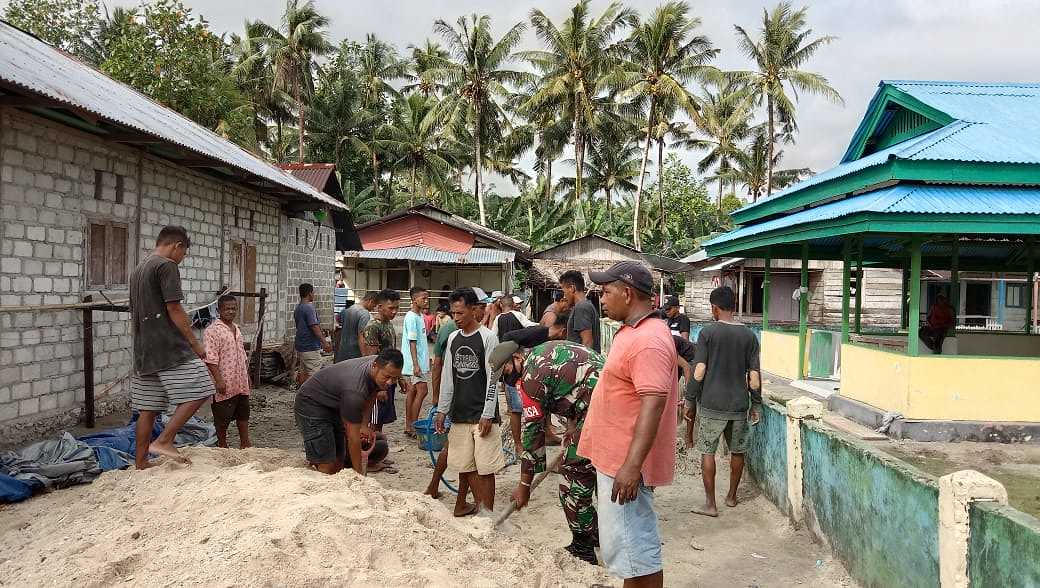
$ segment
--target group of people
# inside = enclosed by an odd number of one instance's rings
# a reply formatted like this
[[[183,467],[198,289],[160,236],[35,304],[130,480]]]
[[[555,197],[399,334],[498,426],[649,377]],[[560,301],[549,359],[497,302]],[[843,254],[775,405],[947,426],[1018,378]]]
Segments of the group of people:
[[[648,269],[638,262],[623,262],[589,276],[600,288],[601,313],[620,324],[606,356],[600,352],[600,310],[587,298],[584,275],[570,270],[559,278],[562,295],[535,324],[515,308],[518,301],[504,292],[489,296],[478,287],[455,289],[447,298],[450,320],[436,321],[432,336],[428,317],[429,291],[413,287],[400,339],[393,325],[401,295],[391,289],[370,293],[343,313],[335,362],[323,367],[321,353],[332,350],[313,309],[314,289],[309,283],[299,286],[300,304],[294,313],[299,371],[294,411],[308,461],[317,470],[331,475],[349,467],[358,472],[395,470],[382,427],[396,420],[395,393],[404,389],[405,431],[412,436],[427,396],[432,394],[434,428],[448,437],[425,493],[436,497],[446,469],[460,473],[455,516],[495,509],[496,474],[506,466],[502,444],[500,396],[505,395],[512,435],[520,451],[521,477],[510,498],[521,509],[528,505],[535,476],[547,468],[546,446],[561,444],[559,498],[573,539],[566,549],[576,557],[596,564],[596,547],[606,568],[629,586],[663,586],[661,540],[654,505],[654,489],[673,482],[679,419],[687,421],[686,442],[701,452],[705,503],[693,512],[718,517],[715,495],[715,454],[722,437],[732,455],[730,481],[724,504],[734,507],[752,426],[759,421],[761,398],[758,343],[752,331],[733,319],[736,297],[730,287],[717,288],[709,295],[714,321],[701,329],[696,345],[689,340],[690,324],[671,297],[655,310],[653,279]],[[167,227],[159,234],[154,252],[136,268],[131,279],[135,371],[131,385],[131,401],[138,412],[136,466],[148,468],[148,452],[184,460],[172,443],[178,428],[212,397],[214,421],[224,445],[230,420],[237,421],[242,446],[248,446],[249,382],[234,297],[219,300],[219,319],[205,332],[205,346],[195,338],[183,307],[178,268],[191,243],[183,227]],[[163,433],[153,441],[150,437],[153,420],[170,405],[176,407]],[[679,383],[685,377],[686,387],[680,398]]]

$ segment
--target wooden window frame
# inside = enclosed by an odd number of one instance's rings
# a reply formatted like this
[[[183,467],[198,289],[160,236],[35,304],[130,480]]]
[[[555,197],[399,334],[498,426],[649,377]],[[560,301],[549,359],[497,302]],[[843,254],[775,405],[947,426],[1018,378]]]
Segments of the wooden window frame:
[[[1027,308],[1028,292],[1028,283],[1007,283],[1005,289],[1004,304],[1005,308],[1010,308],[1023,309]],[[1009,301],[1013,290],[1017,290],[1018,304],[1011,304]]]
[[[84,253],[84,281],[87,288],[97,289],[120,290],[129,288],[131,242],[132,237],[128,223],[109,219],[88,218],[85,229],[86,235]],[[105,257],[102,264],[104,276],[99,280],[93,275],[94,231],[95,226],[105,227]],[[117,272],[116,267],[120,261],[114,258],[116,253],[115,244],[117,239],[115,229],[121,229],[125,234],[122,259],[122,282],[116,279]]]
[[[100,169],[94,169],[94,178],[95,181],[93,198],[96,200],[105,200],[114,202],[121,205],[124,201],[125,180],[124,175]],[[115,181],[114,189],[115,193],[113,199],[108,199],[104,197],[104,178],[109,175],[114,177]]]

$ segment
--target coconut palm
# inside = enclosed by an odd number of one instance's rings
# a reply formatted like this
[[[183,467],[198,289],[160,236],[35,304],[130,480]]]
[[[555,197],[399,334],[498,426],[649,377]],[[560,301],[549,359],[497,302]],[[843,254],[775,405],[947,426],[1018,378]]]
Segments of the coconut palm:
[[[540,83],[523,107],[527,111],[537,112],[554,111],[555,117],[570,120],[575,157],[576,173],[575,196],[580,198],[584,194],[582,185],[588,132],[595,123],[596,113],[611,102],[603,98],[605,88],[604,79],[616,62],[620,47],[613,39],[618,32],[636,22],[638,13],[613,1],[597,18],[590,17],[589,0],[579,0],[572,8],[567,19],[559,27],[539,9],[532,10],[530,16],[531,23],[544,46],[544,50],[522,52],[522,57],[530,61],[541,75]]]
[[[369,186],[360,191],[356,191],[356,187],[352,181],[343,181],[342,188],[344,201],[348,207],[353,217],[353,221],[358,224],[368,222],[379,218],[379,209],[380,203],[378,197],[373,195],[373,187]]]
[[[442,189],[453,160],[445,145],[445,139],[441,137],[441,121],[432,113],[437,99],[416,93],[397,101],[392,122],[380,131],[382,147],[394,156],[390,165],[394,168],[408,173],[411,205],[416,204],[416,195],[420,193],[419,182],[423,183],[424,191],[432,185]]]
[[[744,186],[754,202],[763,196],[766,190],[771,169],[778,165],[783,155],[783,151],[776,151],[770,163],[768,159],[769,153],[767,130],[760,126],[753,129],[753,137],[747,149],[736,153],[733,161],[735,164],[730,171],[718,180],[728,179]],[[773,169],[772,174],[774,188],[782,189],[813,174],[809,168],[791,168],[789,169]]]
[[[442,81],[448,90],[436,109],[438,116],[443,116],[449,129],[458,136],[468,133],[473,139],[472,163],[474,175],[474,195],[478,204],[480,224],[485,225],[487,220],[481,182],[481,174],[486,146],[500,140],[508,123],[507,116],[498,100],[508,95],[507,84],[521,85],[527,76],[521,72],[505,68],[513,59],[513,50],[519,43],[525,27],[524,23],[515,24],[496,43],[490,29],[490,17],[474,14],[469,17],[460,17],[454,27],[442,20],[435,21],[434,29],[445,41],[450,59],[437,58],[437,65],[429,70],[430,78]]]
[[[696,111],[696,103],[686,86],[689,82],[713,75],[716,71],[706,64],[719,53],[706,36],[693,34],[701,23],[700,18],[689,15],[689,6],[684,2],[670,2],[655,9],[649,19],[635,27],[626,44],[628,51],[626,57],[608,79],[609,84],[647,106],[644,149],[640,177],[634,201],[633,238],[637,248],[640,244],[639,213],[652,132],[657,122],[671,117],[661,117],[661,112],[681,109],[694,115]]]
[[[437,43],[427,38],[423,46],[408,45],[411,52],[411,59],[409,65],[412,82],[402,87],[405,92],[419,91],[425,96],[438,95],[444,90],[444,86],[435,79],[430,76],[430,72],[436,68],[438,64],[448,59],[450,55]]]
[[[273,143],[281,141],[270,138],[269,121],[275,120],[280,122],[289,116],[287,104],[292,100],[276,86],[274,79],[274,69],[267,43],[269,30],[264,23],[246,20],[244,34],[240,36],[233,34],[231,38],[231,50],[235,60],[232,70],[232,74],[250,109],[252,122],[257,143],[270,149]]]
[[[359,64],[358,73],[363,90],[363,107],[373,109],[378,108],[379,103],[388,95],[393,96],[399,92],[388,82],[407,77],[409,66],[408,62],[400,58],[392,45],[380,40],[370,32],[366,37],[365,43],[361,45],[358,55]]]
[[[298,159],[302,162],[305,157],[306,111],[307,100],[314,94],[314,57],[329,54],[335,49],[327,40],[325,30],[330,20],[318,12],[311,0],[302,3],[298,0],[288,0],[282,19],[280,30],[260,22],[254,23],[257,28],[256,32],[264,37],[274,73],[273,82],[275,87],[292,96],[295,104],[298,123]]]
[[[773,189],[773,172],[777,119],[793,127],[795,119],[795,107],[788,93],[788,88],[797,100],[798,93],[820,95],[836,103],[843,104],[842,98],[823,75],[799,69],[820,49],[835,40],[834,36],[824,36],[810,39],[814,31],[807,26],[807,7],[795,11],[789,2],[782,2],[770,11],[763,9],[762,26],[755,39],[743,27],[735,26],[740,49],[755,62],[756,70],[735,72],[733,77],[752,88],[760,103],[765,102],[767,114],[767,173],[765,194],[770,195]]]
[[[698,142],[692,147],[706,150],[707,154],[697,163],[697,172],[703,175],[714,167],[718,185],[717,206],[721,209],[722,204],[724,180],[728,171],[732,169],[735,161],[742,152],[738,142],[748,135],[752,107],[753,95],[736,87],[731,83],[718,83],[707,87],[698,100],[700,107],[697,117],[693,119],[700,136]]]
[[[614,219],[613,206],[616,196],[636,190],[637,186],[635,182],[640,170],[639,144],[625,138],[625,134],[613,133],[606,133],[591,142],[587,161],[588,183],[593,193],[603,190],[606,209],[606,221],[612,223]]]

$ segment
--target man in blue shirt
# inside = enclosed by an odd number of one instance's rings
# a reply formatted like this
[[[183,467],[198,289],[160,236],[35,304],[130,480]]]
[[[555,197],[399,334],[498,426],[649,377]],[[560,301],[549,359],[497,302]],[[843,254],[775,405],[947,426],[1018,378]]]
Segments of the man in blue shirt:
[[[427,308],[429,294],[426,289],[417,286],[410,289],[411,306],[404,319],[401,344],[404,360],[402,375],[409,384],[406,394],[406,417],[405,434],[411,437],[415,436],[414,423],[418,418],[427,393],[430,379],[430,365],[427,332],[422,311]]]
[[[320,325],[314,305],[315,293],[314,287],[308,283],[304,283],[299,286],[300,301],[294,311],[295,333],[294,347],[298,358],[298,365],[296,379],[298,385],[302,385],[314,373],[322,367],[321,352],[331,353],[331,345],[326,339]]]

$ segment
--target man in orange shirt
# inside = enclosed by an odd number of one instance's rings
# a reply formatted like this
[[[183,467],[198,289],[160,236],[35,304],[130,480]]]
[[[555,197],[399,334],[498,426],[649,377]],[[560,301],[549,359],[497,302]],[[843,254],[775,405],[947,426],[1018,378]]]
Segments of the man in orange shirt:
[[[638,262],[619,262],[605,272],[590,272],[592,281],[603,286],[602,305],[608,317],[623,323],[614,338],[598,384],[591,400],[577,452],[590,460],[596,468],[601,555],[610,573],[623,579],[626,587],[663,587],[663,567],[660,536],[653,504],[654,487],[671,484],[674,474],[678,392],[676,375],[677,361],[675,346],[666,324],[652,317],[653,280],[648,269]]]

